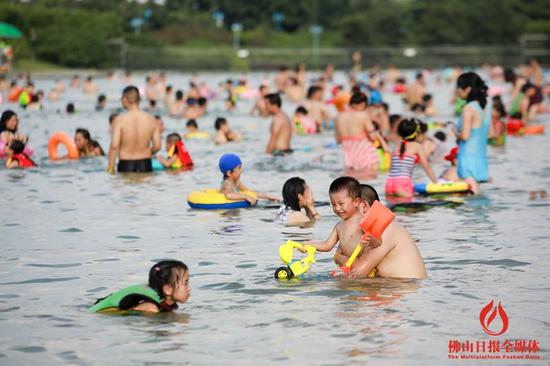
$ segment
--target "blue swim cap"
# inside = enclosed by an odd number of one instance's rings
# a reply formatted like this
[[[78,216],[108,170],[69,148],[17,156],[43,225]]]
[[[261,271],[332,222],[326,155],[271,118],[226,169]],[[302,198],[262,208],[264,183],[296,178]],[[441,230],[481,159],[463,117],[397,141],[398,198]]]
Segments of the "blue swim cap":
[[[381,104],[382,102],[382,97],[381,93],[377,90],[371,90],[370,93],[370,104]]]
[[[227,153],[222,156],[219,160],[219,168],[222,173],[225,174],[229,171],[231,171],[238,167],[240,165],[242,165],[241,159],[238,155],[231,153]]]

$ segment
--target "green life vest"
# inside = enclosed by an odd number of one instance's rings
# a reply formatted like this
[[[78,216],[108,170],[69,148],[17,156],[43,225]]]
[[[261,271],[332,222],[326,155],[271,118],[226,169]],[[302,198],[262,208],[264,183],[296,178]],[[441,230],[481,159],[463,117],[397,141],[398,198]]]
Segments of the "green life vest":
[[[510,107],[509,114],[511,116],[512,116],[517,113],[520,113],[520,104],[524,96],[524,93],[519,93],[513,100]]]
[[[148,301],[160,305],[161,301],[162,301],[156,291],[149,287],[144,285],[133,285],[111,294],[104,298],[98,300],[95,305],[88,309],[88,313],[95,313],[106,309],[113,308],[123,310],[127,310],[131,309],[143,301]]]

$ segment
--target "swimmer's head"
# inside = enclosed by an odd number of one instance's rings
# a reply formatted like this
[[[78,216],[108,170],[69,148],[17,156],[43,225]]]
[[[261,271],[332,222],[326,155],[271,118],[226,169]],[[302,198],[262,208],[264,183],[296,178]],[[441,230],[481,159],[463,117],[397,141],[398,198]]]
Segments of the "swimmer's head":
[[[14,139],[9,144],[8,152],[8,156],[10,156],[9,152],[11,152],[13,154],[19,154],[23,153],[25,146],[25,145],[22,141]]]
[[[306,183],[302,178],[296,177],[292,177],[285,182],[282,189],[282,193],[284,205],[296,211],[300,211],[301,207],[306,204],[306,190],[309,189]]]
[[[350,107],[358,107],[361,109],[365,109],[368,104],[368,99],[366,95],[364,93],[360,92],[354,92],[351,97],[349,103]]]
[[[218,130],[219,130],[225,127],[226,126],[228,126],[228,123],[226,119],[227,118],[219,117],[215,120],[215,129]]]
[[[66,106],[66,113],[70,114],[74,114],[75,112],[75,107],[73,103],[68,103]]]
[[[363,214],[364,214],[368,211],[375,201],[380,201],[378,194],[375,189],[371,185],[365,184],[360,184],[360,192],[361,204],[360,208]]]
[[[74,140],[75,144],[79,150],[85,149],[91,141],[91,137],[90,133],[87,129],[81,128],[77,128],[75,132],[75,135]]]
[[[269,113],[273,114],[278,112],[281,107],[282,104],[280,96],[278,93],[272,93],[268,94],[264,97],[267,103],[267,109]]]
[[[0,133],[4,131],[9,131],[15,133],[17,130],[18,124],[18,120],[19,122],[17,115],[14,111],[10,110],[5,110],[2,114],[0,118]]]
[[[230,153],[226,153],[220,157],[219,162],[219,168],[221,172],[224,176],[224,179],[229,177],[232,173],[237,172],[236,180],[239,178],[241,169],[237,169],[242,167],[242,162],[240,158],[237,154]]]
[[[182,90],[177,90],[175,94],[175,98],[178,102],[179,101],[183,100],[184,94]]]
[[[314,86],[310,86],[307,93],[307,98],[310,99],[315,99],[319,98],[320,95],[322,99],[322,89],[321,87],[317,85],[312,85]]]
[[[182,140],[180,135],[177,133],[170,133],[166,138],[166,150],[168,151],[178,142]]]
[[[437,131],[436,133],[435,131],[434,138],[435,138],[440,141],[443,142],[447,141],[446,140],[446,136],[445,132],[441,131]]]
[[[206,98],[202,97],[200,97],[197,102],[200,107],[206,107],[206,106],[208,102]]]
[[[339,177],[332,182],[329,188],[329,195],[333,211],[336,215],[345,220],[352,216],[359,208],[361,202],[360,197],[360,184],[358,180],[352,177]]]
[[[305,107],[301,106],[298,106],[295,111],[295,115],[304,116],[306,116],[308,113],[307,109]]]
[[[111,115],[110,113],[109,120],[109,125],[112,125],[113,121],[118,117],[118,113],[112,113]]]
[[[190,291],[188,286],[189,274],[188,267],[183,262],[174,260],[168,260],[159,262],[152,266],[149,272],[149,280],[148,285],[163,299],[168,299],[175,302],[183,303],[187,301]]]
[[[389,122],[390,126],[392,129],[397,128],[397,127],[400,122],[402,118],[401,115],[397,114],[391,114],[389,118]]]
[[[403,140],[408,141],[413,141],[416,137],[420,131],[420,121],[414,118],[404,119],[400,122],[397,130],[398,134]]]
[[[138,88],[134,86],[128,86],[124,88],[122,95],[122,102],[124,107],[126,108],[128,107],[126,106],[139,104],[140,100],[140,94]]]
[[[498,116],[498,118],[502,118],[506,116],[506,109],[502,100],[500,96],[497,95],[492,98],[493,106],[493,110],[497,112]]]
[[[198,129],[198,125],[195,119],[189,119],[186,124],[187,130],[192,132],[197,130]]]
[[[536,88],[535,85],[529,82],[527,82],[522,86],[521,91],[523,93],[528,97],[529,97],[533,96],[536,92]]]
[[[485,107],[487,100],[488,87],[478,74],[471,72],[468,72],[461,74],[457,80],[457,93],[460,98],[464,99],[468,102],[477,101],[482,108],[486,108]]]

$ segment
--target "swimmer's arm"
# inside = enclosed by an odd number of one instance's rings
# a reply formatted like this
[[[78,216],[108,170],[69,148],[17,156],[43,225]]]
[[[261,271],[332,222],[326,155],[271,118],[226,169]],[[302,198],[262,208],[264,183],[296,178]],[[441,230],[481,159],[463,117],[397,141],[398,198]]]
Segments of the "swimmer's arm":
[[[464,141],[468,140],[470,136],[472,124],[473,114],[473,110],[470,106],[466,106],[463,108],[462,115],[462,123],[461,130],[457,132],[457,138]]]
[[[161,148],[160,131],[156,124],[157,123],[153,120],[154,127],[152,139],[153,145],[151,149],[151,154],[153,155],[158,152]]]
[[[269,141],[266,149],[266,153],[271,154],[275,150],[275,146],[280,129],[280,124],[278,121],[274,120],[271,127],[271,133]]]
[[[370,117],[367,113],[365,120],[364,125],[367,136],[370,141],[375,141],[378,135],[378,133],[374,128],[374,126]]]
[[[521,102],[520,105],[520,109],[523,123],[527,123],[529,119],[529,99],[528,97],[524,97]]]
[[[116,172],[114,167],[117,155],[119,150],[121,137],[121,127],[116,118],[113,123],[112,132],[112,139],[111,144],[109,149],[108,160],[108,172],[112,173]]]
[[[167,168],[171,167],[173,163],[175,163],[178,158],[178,156],[174,154],[173,156],[168,159],[165,159],[161,157],[157,157],[157,159],[163,166]]]
[[[338,234],[335,226],[329,235],[329,236],[325,241],[317,242],[308,242],[304,244],[310,245],[316,248],[318,250],[316,251],[324,252],[328,252],[332,250],[337,243],[338,241]]]
[[[377,247],[372,249],[367,253],[358,257],[352,266],[351,270],[351,274],[363,276],[368,274],[379,265],[390,251],[394,248],[394,244],[390,242],[386,241],[385,243],[383,240],[381,245]]]
[[[234,200],[244,200],[249,201],[253,206],[256,202],[256,199],[248,195],[242,194],[243,193],[238,193],[234,191],[233,187],[232,186],[224,182],[221,188],[221,191],[227,199]],[[239,189],[242,189],[241,186],[239,183]]]
[[[19,165],[17,160],[13,159],[12,160],[12,161],[7,163],[6,166],[9,169],[13,168],[17,168]]]
[[[339,123],[339,117],[337,117],[335,122],[334,131],[334,135],[336,143],[340,144],[341,143],[341,139],[338,128]]]
[[[139,304],[130,310],[146,312],[151,313],[158,313],[159,311],[159,309],[157,305],[153,303],[149,302],[144,302]]]
[[[435,183],[437,182],[437,178],[434,173],[429,163],[425,153],[424,150],[423,146],[419,144],[419,148],[418,148],[416,153],[417,153],[419,157],[420,163],[423,168],[432,182]]]
[[[341,250],[341,248],[340,246],[337,250],[337,251],[333,258],[335,264],[340,267],[346,264],[347,260],[348,262],[349,257],[343,254]]]
[[[381,147],[382,147],[384,151],[389,152],[390,150],[385,139],[380,132],[377,131],[375,132],[377,137],[376,138],[379,142]]]

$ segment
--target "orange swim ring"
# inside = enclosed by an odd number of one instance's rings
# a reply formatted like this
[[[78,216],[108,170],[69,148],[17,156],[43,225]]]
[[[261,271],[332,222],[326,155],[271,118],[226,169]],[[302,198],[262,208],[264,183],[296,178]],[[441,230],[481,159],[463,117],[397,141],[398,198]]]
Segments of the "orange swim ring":
[[[58,145],[61,144],[67,149],[69,159],[78,159],[79,155],[78,150],[72,138],[67,134],[63,132],[56,132],[50,137],[48,145],[48,150],[49,156],[51,160],[59,160],[58,151]]]
[[[544,130],[544,125],[540,124],[541,125],[529,125],[524,127],[523,130],[523,134],[526,135],[544,134],[545,128]]]

